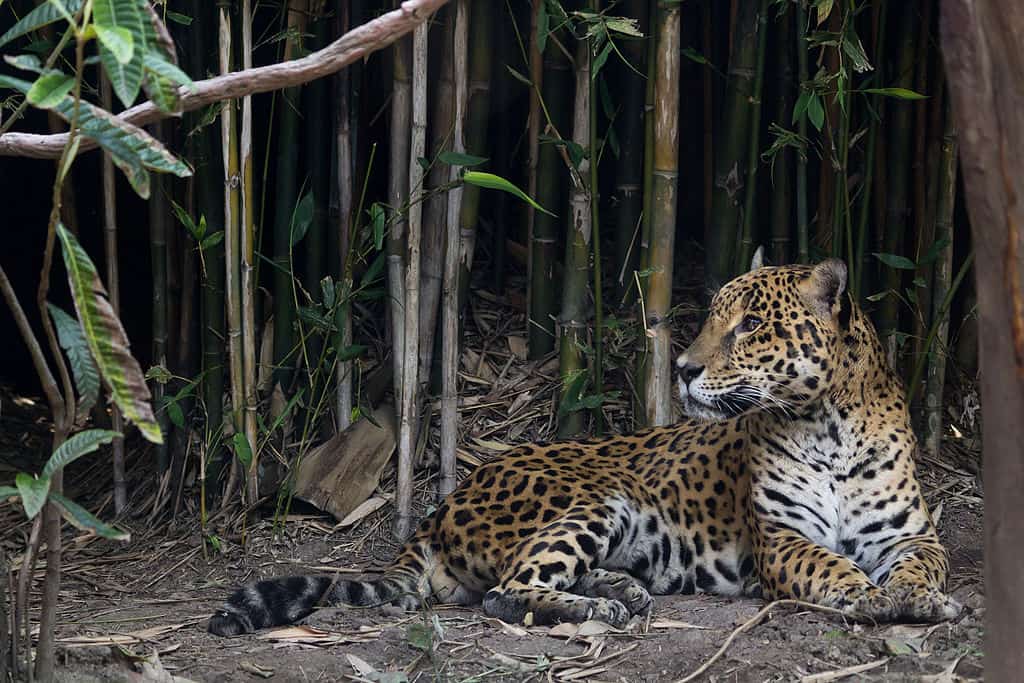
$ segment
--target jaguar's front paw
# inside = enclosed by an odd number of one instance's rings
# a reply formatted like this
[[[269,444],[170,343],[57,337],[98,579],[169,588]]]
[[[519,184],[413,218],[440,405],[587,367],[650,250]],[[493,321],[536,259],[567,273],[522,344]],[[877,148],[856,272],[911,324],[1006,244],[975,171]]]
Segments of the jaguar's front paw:
[[[909,621],[926,622],[939,622],[953,619],[960,615],[963,608],[956,600],[939,590],[931,587],[911,584],[895,583],[886,586],[885,590],[894,600],[897,606],[898,617]]]
[[[842,611],[852,618],[861,621],[881,623],[894,621],[899,614],[896,600],[880,588],[872,586],[851,595],[847,596],[843,602]]]

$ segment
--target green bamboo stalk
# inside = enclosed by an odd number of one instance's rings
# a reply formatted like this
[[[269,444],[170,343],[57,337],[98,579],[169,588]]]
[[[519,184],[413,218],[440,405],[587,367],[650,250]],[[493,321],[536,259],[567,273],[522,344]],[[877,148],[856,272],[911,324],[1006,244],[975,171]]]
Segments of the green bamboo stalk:
[[[947,299],[951,299],[950,293],[956,291],[950,281],[953,262],[953,223],[956,194],[957,164],[957,135],[952,112],[947,101],[945,111],[945,123],[939,168],[939,181],[935,214],[935,238],[950,240],[950,245],[942,251],[935,262],[932,286],[932,301],[935,305],[932,314],[932,328],[934,332],[930,343],[923,350],[929,357],[927,368],[922,442],[926,452],[938,454],[942,442],[943,393],[945,382],[949,320]]]
[[[546,0],[532,0],[530,15],[530,29],[527,60],[530,80],[527,126],[527,149],[526,174],[527,190],[531,197],[537,197],[540,147],[540,132],[542,128],[541,97],[541,90],[544,74],[544,58],[540,40],[549,38],[548,33],[541,34],[540,25],[542,13],[546,11]],[[528,321],[534,321],[534,298],[537,293],[532,286],[534,274],[533,247],[535,236],[537,211],[530,205],[523,215],[525,222],[524,232],[527,242],[526,276],[531,285],[527,287],[527,310],[528,334],[533,335],[532,324]],[[514,12],[510,3],[506,0],[506,7],[513,27],[517,26]],[[522,40],[516,29],[516,37],[521,49]],[[514,61],[510,58],[505,64],[510,68]],[[528,348],[533,349],[533,337],[531,336]],[[536,358],[531,349],[531,358]],[[505,244],[501,246],[503,253]]]
[[[320,290],[319,283],[325,274],[326,254],[327,207],[330,194],[329,182],[332,174],[328,164],[331,146],[329,137],[332,121],[327,116],[331,102],[328,91],[329,79],[316,79],[303,86],[303,111],[305,123],[303,128],[304,155],[307,171],[306,185],[314,195],[314,210],[312,219],[302,243],[304,267],[302,280],[306,291],[314,295]],[[325,46],[329,40],[330,23],[325,13],[325,4],[323,0],[318,0],[311,9],[311,50],[318,50]],[[319,358],[322,346],[320,337],[314,335],[308,338],[306,356],[310,359]],[[311,374],[314,369],[307,364],[307,372]]]
[[[753,86],[750,95],[749,122],[746,180],[740,244],[737,251],[737,259],[733,267],[733,274],[746,272],[749,268],[758,237],[755,223],[756,207],[757,174],[760,163],[760,152],[761,108],[763,98],[765,63],[767,49],[768,17],[769,0],[761,0],[757,18],[759,26],[757,30],[757,52]]]
[[[556,329],[555,321],[558,289],[555,277],[556,250],[561,223],[560,219],[542,212],[535,212],[530,247],[530,315],[528,323],[528,339],[529,357],[534,360],[544,357],[554,349]],[[571,118],[569,95],[572,91],[572,77],[569,60],[558,44],[567,38],[567,31],[561,30],[548,37],[543,56],[543,74],[540,99],[549,119],[540,124],[540,134],[557,139],[569,129]],[[539,144],[537,165],[536,198],[539,204],[561,217],[569,178],[558,146],[549,141]]]
[[[167,185],[164,174],[154,174],[151,181],[151,195],[148,202],[152,282],[151,299],[152,321],[152,363],[156,366],[168,368],[168,312],[167,235],[170,210],[165,197]],[[155,445],[156,460],[158,476],[162,476],[169,468],[168,445],[172,425],[166,410],[158,410],[157,418],[161,433],[165,436],[163,443]],[[154,405],[160,407],[165,391],[165,384],[154,379],[149,385]],[[166,126],[161,121],[150,128],[154,138],[162,139],[166,138]]]
[[[604,385],[603,360],[603,293],[599,207],[600,185],[598,175],[599,165],[598,148],[596,75],[592,69],[596,51],[588,46],[589,72],[589,136],[588,147],[591,157],[590,176],[588,181],[591,219],[591,242],[593,257],[594,339],[594,359],[591,374],[595,393],[603,395]],[[598,436],[603,435],[603,406],[599,403],[592,409],[593,421],[593,433]],[[594,13],[600,13],[600,0],[589,0],[588,7]]]
[[[891,114],[887,146],[887,180],[886,221],[882,252],[898,255],[903,248],[907,220],[912,136],[911,132],[913,107],[909,102],[893,101],[888,103]],[[914,88],[914,60],[920,32],[915,3],[902,3],[898,10],[896,35],[901,37],[893,86],[909,89]],[[884,265],[882,279],[886,291],[891,293],[882,300],[877,317],[877,326],[887,345],[889,357],[895,368],[896,339],[893,334],[899,327],[900,299],[893,293],[901,290],[901,271]]]
[[[644,148],[643,143],[645,113],[644,106],[646,80],[640,75],[646,71],[647,40],[627,40],[621,42],[621,51],[629,65],[618,69],[621,112],[617,119],[621,152],[616,164],[617,173],[615,191],[617,205],[613,263],[615,267],[616,301],[624,304],[629,292],[634,292],[634,274],[639,264],[639,236],[642,213]],[[622,8],[625,14],[637,20],[640,31],[646,35],[649,31],[648,12],[649,0],[631,0]]]
[[[654,165],[652,202],[653,214],[649,263],[651,274],[646,280],[644,325],[648,342],[648,355],[645,402],[647,424],[655,427],[671,423],[671,334],[670,319],[679,163],[679,128],[680,10],[678,5],[662,6],[657,22],[657,45],[654,111]]]
[[[814,240],[818,246],[825,248],[828,253],[837,258],[841,256],[842,236],[839,226],[841,220],[837,215],[837,207],[841,201],[841,170],[835,166],[843,166],[836,138],[837,129],[841,129],[840,108],[835,97],[823,96],[825,114],[822,135],[823,154],[819,168],[819,192],[817,208],[817,228]],[[840,71],[839,46],[826,46],[821,49],[819,62],[824,61],[823,67],[827,74],[834,75]],[[824,28],[835,34],[842,34],[842,17],[846,9],[845,3],[836,3],[828,16],[828,24]]]
[[[712,201],[712,219],[705,237],[705,281],[708,291],[715,291],[730,278],[735,256],[735,245],[741,229],[741,202],[744,198],[743,190],[750,180],[747,176],[747,160],[750,142],[749,133],[754,117],[755,102],[759,107],[759,99],[753,95],[756,82],[757,60],[761,42],[759,36],[761,3],[748,1],[738,4],[732,53],[729,62],[729,74],[722,114],[723,129],[730,132],[716,148],[715,185]]]
[[[705,235],[710,230],[714,187],[714,145],[715,133],[718,128],[715,115],[716,105],[721,100],[715,81],[718,75],[712,68],[703,68],[702,73],[703,111],[703,188],[702,197],[703,219],[702,225]],[[701,49],[706,58],[717,64],[715,53],[716,44],[714,32],[714,21],[716,10],[721,11],[721,3],[705,2],[702,6]]]
[[[581,397],[570,392],[581,392],[586,383],[579,381],[579,376],[586,371],[585,347],[586,343],[588,284],[590,248],[592,233],[590,165],[597,160],[585,155],[576,167],[569,198],[570,218],[566,228],[565,268],[562,285],[562,305],[559,317],[560,339],[559,357],[561,384],[561,405],[569,405]],[[591,99],[589,43],[582,39],[578,43],[575,58],[575,97],[573,111],[573,142],[586,150],[590,145]],[[574,409],[560,412],[558,431],[559,438],[567,438],[579,434],[583,428],[583,411]]]
[[[505,66],[514,62],[518,49],[514,33],[506,30],[496,30],[492,27],[490,31],[497,43],[497,57],[491,58],[492,70],[489,82],[493,84],[493,95],[490,99],[490,119],[497,122],[498,130],[507,130],[512,123],[509,109],[515,95],[512,87],[517,84]],[[510,219],[509,215],[507,193],[498,193],[494,200],[492,219],[493,224],[492,267],[494,292],[500,296],[506,292],[507,261],[508,253],[507,244]],[[493,141],[493,153],[494,169],[512,168],[514,163],[512,146],[515,142],[510,135],[500,135]],[[504,22],[505,15],[498,15],[489,20],[493,23]],[[527,320],[531,319],[529,305],[530,292],[528,287]],[[528,131],[528,138],[531,142],[536,140],[536,136]],[[536,180],[534,176],[533,192],[530,196],[536,197]],[[532,234],[532,225],[526,233],[528,240]],[[487,7],[492,8],[491,3],[476,3]],[[531,98],[537,90],[530,87]],[[472,13],[476,14],[479,10],[474,6]],[[486,50],[490,59],[492,50]],[[471,50],[475,49],[471,39]],[[471,97],[471,113],[473,105]]]
[[[796,199],[797,261],[805,264],[810,262],[809,243],[810,245],[808,201],[808,161],[806,156],[798,155],[796,161]],[[797,76],[801,86],[809,80],[808,55],[805,33],[807,22],[806,11],[802,2],[796,2],[794,15],[796,23],[795,37],[798,71]],[[799,117],[797,131],[802,139],[807,139],[807,117]]]
[[[410,119],[412,94],[410,78],[412,55],[410,38],[404,38],[394,42],[393,55],[393,91],[390,123],[389,202],[392,207],[387,242],[389,309],[391,324],[391,338],[394,396],[403,397],[404,328],[405,232],[404,208],[409,198]],[[397,416],[401,422],[401,402],[397,401]],[[339,127],[339,150],[341,147],[341,127]]]
[[[790,248],[793,216],[792,211],[793,153],[787,146],[777,153],[772,163],[771,178],[770,238],[768,252],[770,261],[775,264],[786,264],[791,262]],[[781,126],[788,127],[792,114],[794,99],[794,81],[792,28],[794,21],[788,5],[786,11],[778,20],[775,39],[776,61],[779,76],[775,101],[774,120]],[[739,264],[743,268],[749,267],[749,262]]]
[[[277,140],[275,202],[273,237],[274,347],[274,383],[286,391],[290,386],[296,346],[294,327],[296,313],[292,293],[292,274],[290,270],[290,247],[292,219],[298,199],[298,151],[299,109],[301,105],[301,88],[284,89],[278,113],[279,134]],[[288,0],[288,37],[285,44],[284,61],[299,57],[300,37],[304,32],[307,6],[306,0]]]

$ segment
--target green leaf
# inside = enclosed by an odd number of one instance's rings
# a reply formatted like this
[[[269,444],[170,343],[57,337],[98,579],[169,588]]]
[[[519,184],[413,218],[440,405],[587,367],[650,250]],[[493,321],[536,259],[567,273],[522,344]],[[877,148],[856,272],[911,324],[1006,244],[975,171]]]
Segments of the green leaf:
[[[163,58],[156,51],[150,51],[143,58],[144,67],[148,70],[163,77],[176,84],[188,86],[193,92],[197,89],[192,79],[182,70],[178,66]]]
[[[93,19],[98,35],[105,30],[112,32],[121,30],[131,38],[132,46],[127,59],[122,61],[124,53],[111,48],[101,39],[100,57],[113,89],[125,107],[130,107],[137,97],[142,84],[143,74],[142,58],[147,50],[146,36],[143,32],[143,20],[136,0],[93,0]]]
[[[314,216],[315,204],[313,193],[310,191],[300,199],[293,213],[290,234],[290,246],[293,247],[301,241],[306,234]]]
[[[454,166],[476,166],[489,160],[487,158],[464,153],[459,153],[448,151],[444,151],[438,157],[439,161],[446,164]]]
[[[874,256],[884,264],[893,268],[907,270],[915,270],[917,266],[914,261],[900,255],[884,253],[873,253]]]
[[[97,23],[94,27],[101,43],[115,58],[120,65],[128,64],[132,59],[135,47],[132,35],[128,29],[118,26],[104,26]]]
[[[947,238],[941,238],[933,243],[926,254],[919,261],[918,266],[925,266],[934,262],[938,257],[941,252],[951,245],[951,240]]]
[[[613,46],[609,41],[593,59],[591,66],[591,80],[595,79],[606,62],[612,50]]]
[[[50,477],[37,478],[20,471],[16,476],[15,480],[18,491],[21,497],[23,506],[28,519],[33,519],[45,505],[50,487]]]
[[[386,215],[383,206],[376,202],[371,205],[369,212],[371,220],[374,243],[375,250],[380,251],[383,246]]]
[[[45,465],[42,473],[44,477],[50,477],[55,473],[86,454],[96,451],[100,445],[109,443],[114,439],[121,436],[120,432],[98,429],[89,429],[75,434],[70,437],[59,446],[50,457]]]
[[[336,300],[335,293],[335,286],[332,277],[328,275],[321,279],[320,283],[322,298],[322,302],[324,307],[329,310],[333,308]]]
[[[184,26],[189,26],[193,23],[193,18],[187,15],[177,12],[167,10],[165,14],[166,18],[169,20]]]
[[[0,501],[4,501],[15,496],[20,497],[20,493],[16,487],[8,486],[0,486]]]
[[[533,85],[532,81],[527,77],[515,69],[510,66],[506,64],[506,68],[512,76],[521,82],[530,87],[534,86]]]
[[[338,350],[338,360],[342,362],[349,361],[359,357],[367,350],[367,346],[359,344],[354,344]]]
[[[536,36],[538,54],[543,54],[545,49],[550,30],[550,15],[548,14],[547,7],[545,2],[541,2],[538,10]]]
[[[232,440],[235,455],[246,470],[251,466],[253,458],[252,450],[248,441],[244,433],[238,432],[233,435]]]
[[[361,285],[364,287],[371,286],[382,271],[385,261],[386,253],[381,251],[370,265],[366,272],[361,279]]]
[[[807,106],[807,110],[808,118],[818,131],[821,131],[824,123],[824,110],[820,96],[816,93],[811,93]]]
[[[174,400],[168,400],[165,407],[169,418],[174,425],[180,429],[185,429],[185,420],[183,412],[178,401]]]
[[[205,230],[201,231],[187,211],[177,203],[171,200],[172,211],[179,222],[183,225],[193,238],[198,241],[204,237]]]
[[[432,649],[433,641],[433,629],[428,625],[414,622],[408,625],[406,631],[407,640],[411,646],[424,651],[428,651]]]
[[[50,496],[53,501],[61,509],[62,517],[69,523],[77,528],[94,533],[99,536],[113,540],[126,541],[130,540],[130,533],[118,529],[108,525],[97,518],[80,505],[58,493],[51,493]]]
[[[84,0],[65,0],[61,3],[51,1],[44,2],[26,14],[12,27],[0,37],[0,47],[13,40],[59,20],[67,18],[80,10]]]
[[[907,100],[916,100],[927,99],[927,96],[908,89],[896,87],[890,87],[886,88],[869,88],[863,89],[859,92],[873,94]]]
[[[710,64],[706,57],[691,47],[687,47],[680,50],[681,54],[688,59],[698,64],[705,65]]]
[[[808,91],[802,91],[797,100],[794,107],[791,123],[795,124],[804,116],[809,102],[811,93]]]
[[[49,302],[47,306],[57,332],[59,344],[67,355],[79,396],[76,421],[83,421],[98,399],[100,390],[100,376],[79,323],[76,319]]]
[[[157,364],[152,366],[145,372],[144,377],[147,380],[151,380],[157,382],[158,384],[165,385],[175,377],[167,368],[162,365]]]
[[[16,69],[34,72],[41,75],[43,71],[43,64],[38,56],[30,54],[24,54],[16,56],[4,55],[4,61]]]
[[[509,193],[521,199],[538,210],[550,216],[555,217],[555,215],[544,208],[512,183],[504,178],[494,174],[484,172],[472,171],[467,171],[463,176],[463,181],[472,185],[488,189],[495,189]]]
[[[138,363],[130,353],[128,339],[106,296],[106,292],[90,259],[75,237],[62,225],[58,225],[57,231],[61,242],[63,257],[75,305],[88,346],[114,401],[126,418],[136,424],[146,439],[154,443],[163,443],[163,437],[155,420],[150,402],[150,393]]]
[[[889,290],[884,291],[880,292],[867,296],[866,298],[868,301],[875,302],[879,301],[885,298],[890,294]]]
[[[68,95],[74,85],[74,80],[71,76],[58,72],[49,72],[39,77],[32,85],[28,91],[26,97],[30,103],[40,108],[49,109],[55,106]]]
[[[214,246],[222,242],[224,238],[224,231],[218,231],[209,235],[202,239],[199,246],[201,251],[205,251]]]

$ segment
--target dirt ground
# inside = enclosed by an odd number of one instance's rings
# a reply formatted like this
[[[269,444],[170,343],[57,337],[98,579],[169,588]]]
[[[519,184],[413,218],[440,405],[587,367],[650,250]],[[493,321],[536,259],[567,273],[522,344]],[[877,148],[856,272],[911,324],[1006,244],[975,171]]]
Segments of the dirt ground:
[[[217,638],[205,632],[206,618],[237,584],[264,576],[340,569],[347,572],[382,566],[393,551],[386,532],[390,520],[385,507],[346,531],[334,531],[329,517],[294,515],[277,535],[268,521],[250,530],[245,549],[232,540],[222,539],[221,552],[204,557],[198,532],[168,527],[136,538],[128,548],[85,537],[70,544],[62,593],[59,634],[64,682],[192,679],[198,681],[276,680],[281,681],[627,681],[631,683],[680,680],[710,659],[735,629],[752,618],[764,605],[761,601],[703,596],[658,597],[651,621],[617,633],[592,622],[579,629],[511,626],[486,617],[480,610],[442,607],[420,613],[398,613],[384,609],[326,609],[312,616],[301,626],[234,638]],[[946,462],[924,461],[921,475],[952,560],[951,591],[968,608],[958,622],[936,625],[864,626],[796,606],[779,606],[736,638],[700,680],[729,681],[829,681],[851,676],[846,680],[947,682],[982,678],[983,609],[981,499],[974,476]],[[156,652],[161,663],[140,674],[141,658]]]

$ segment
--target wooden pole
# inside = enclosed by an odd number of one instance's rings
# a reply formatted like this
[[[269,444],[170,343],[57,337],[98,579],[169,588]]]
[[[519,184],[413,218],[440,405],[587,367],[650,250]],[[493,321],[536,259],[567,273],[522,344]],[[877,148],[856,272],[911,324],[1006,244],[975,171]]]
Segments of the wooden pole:
[[[985,488],[985,676],[990,681],[1017,681],[1024,666],[1024,649],[1020,645],[1020,634],[1024,628],[1024,518],[1019,503],[1024,484],[1024,328],[1024,194],[1024,92],[1020,85],[1024,79],[1024,6],[1017,0],[942,0],[940,30],[949,90],[961,146],[960,156],[973,242],[979,265],[975,270],[979,316],[981,379],[981,399],[987,413],[982,427]]]

